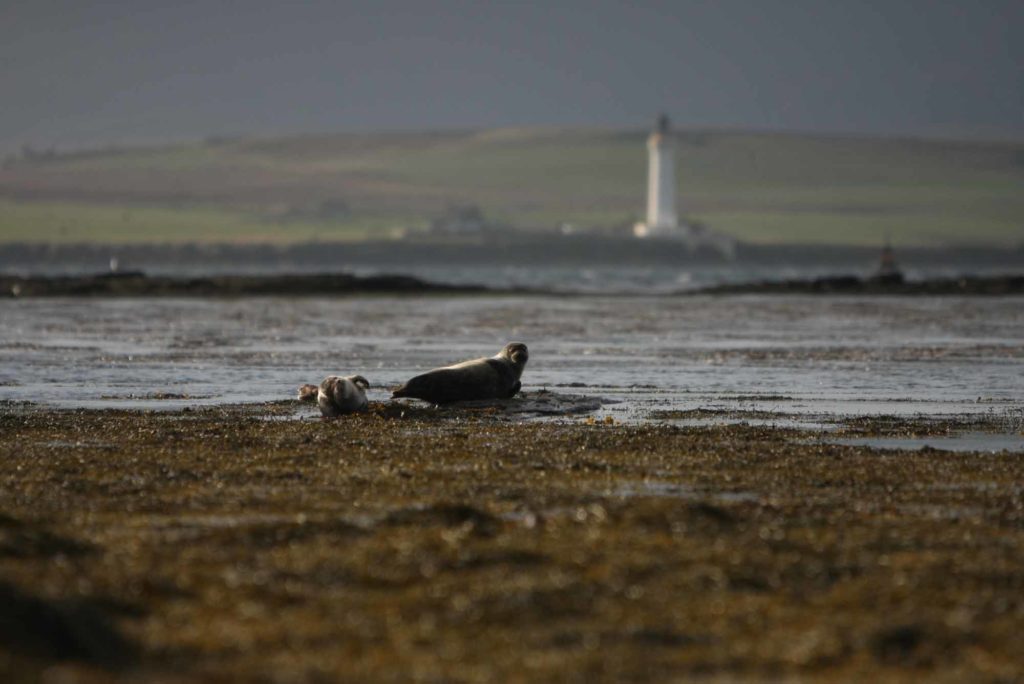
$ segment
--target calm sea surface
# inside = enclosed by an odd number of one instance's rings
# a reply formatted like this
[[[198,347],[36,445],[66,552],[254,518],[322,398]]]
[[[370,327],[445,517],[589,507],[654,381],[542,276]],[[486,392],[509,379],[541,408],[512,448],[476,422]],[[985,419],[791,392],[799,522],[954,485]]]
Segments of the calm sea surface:
[[[795,414],[810,422],[820,417],[881,413],[943,415],[992,412],[1014,419],[1024,415],[1024,298],[894,298],[787,296],[652,296],[503,297],[395,297],[188,299],[0,299],[0,400],[27,400],[53,406],[167,408],[189,405],[277,400],[293,397],[297,386],[333,374],[362,373],[373,383],[371,398],[384,399],[388,388],[423,370],[467,358],[493,354],[509,339],[528,343],[532,357],[523,378],[525,390],[543,388],[607,398],[606,414],[640,420],[662,410],[752,409]]]

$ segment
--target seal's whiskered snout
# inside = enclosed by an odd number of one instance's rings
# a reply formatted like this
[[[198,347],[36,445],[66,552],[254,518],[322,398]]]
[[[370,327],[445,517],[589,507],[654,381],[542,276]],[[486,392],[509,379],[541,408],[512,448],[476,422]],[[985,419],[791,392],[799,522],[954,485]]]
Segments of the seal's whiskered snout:
[[[319,389],[318,385],[308,384],[303,384],[298,391],[297,398],[299,401],[312,402],[316,402]]]
[[[528,361],[529,357],[527,346],[520,342],[513,342],[506,345],[501,354],[517,365],[523,365]]]

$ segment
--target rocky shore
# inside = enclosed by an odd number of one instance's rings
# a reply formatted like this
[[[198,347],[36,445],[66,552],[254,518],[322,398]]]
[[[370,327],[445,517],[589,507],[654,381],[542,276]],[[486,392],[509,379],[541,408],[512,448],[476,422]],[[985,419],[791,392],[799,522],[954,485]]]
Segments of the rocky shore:
[[[0,276],[0,296],[16,297],[69,296],[281,296],[420,293],[429,294],[531,293],[544,294],[542,290],[496,288],[483,285],[455,285],[431,282],[416,277],[395,275],[355,276],[351,274],[229,275],[190,277],[150,276],[139,271],[91,275],[67,276]],[[851,276],[824,277],[804,280],[765,281],[714,286],[677,294],[823,294],[870,295],[1024,295],[1024,275],[1004,275],[911,281]]]
[[[676,427],[667,424],[617,425],[582,415],[558,421],[510,419],[489,406],[446,410],[376,403],[367,414],[331,421],[308,417],[290,403],[163,412],[60,410],[10,404],[0,407],[0,664],[10,681],[57,680],[503,681],[844,680],[1013,681],[1024,676],[1019,640],[1024,623],[1024,470],[1020,454],[901,452],[823,443],[814,432],[743,425]],[[852,425],[855,434],[944,429],[893,420]]]
[[[916,281],[897,278],[845,276],[825,277],[810,279],[797,279],[721,285],[701,290],[702,294],[837,294],[860,295],[1009,295],[1024,294],[1024,275],[1005,275],[1001,276],[968,276],[956,278],[940,278]]]
[[[30,297],[47,296],[230,296],[384,294],[406,293],[467,294],[487,292],[489,288],[473,285],[449,285],[428,282],[414,277],[393,275],[359,276],[344,273],[297,275],[227,275],[185,278],[147,275],[141,272],[125,272],[79,276],[0,276],[0,296]]]

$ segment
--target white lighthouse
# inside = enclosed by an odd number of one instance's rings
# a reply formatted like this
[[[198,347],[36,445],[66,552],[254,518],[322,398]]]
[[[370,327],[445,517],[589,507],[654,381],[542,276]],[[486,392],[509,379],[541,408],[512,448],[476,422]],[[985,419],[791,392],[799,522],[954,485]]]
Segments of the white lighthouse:
[[[681,233],[676,209],[675,148],[667,115],[661,114],[656,127],[647,140],[648,156],[648,182],[646,222],[634,225],[634,233],[637,238],[679,236]]]

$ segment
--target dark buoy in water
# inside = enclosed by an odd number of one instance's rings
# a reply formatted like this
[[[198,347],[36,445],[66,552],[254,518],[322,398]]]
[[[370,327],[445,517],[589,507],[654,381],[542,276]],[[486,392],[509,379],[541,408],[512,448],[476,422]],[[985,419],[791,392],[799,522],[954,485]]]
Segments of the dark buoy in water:
[[[875,274],[871,277],[870,281],[876,283],[886,285],[899,285],[904,283],[905,278],[896,261],[892,247],[888,239],[887,239],[882,251],[878,268]]]

